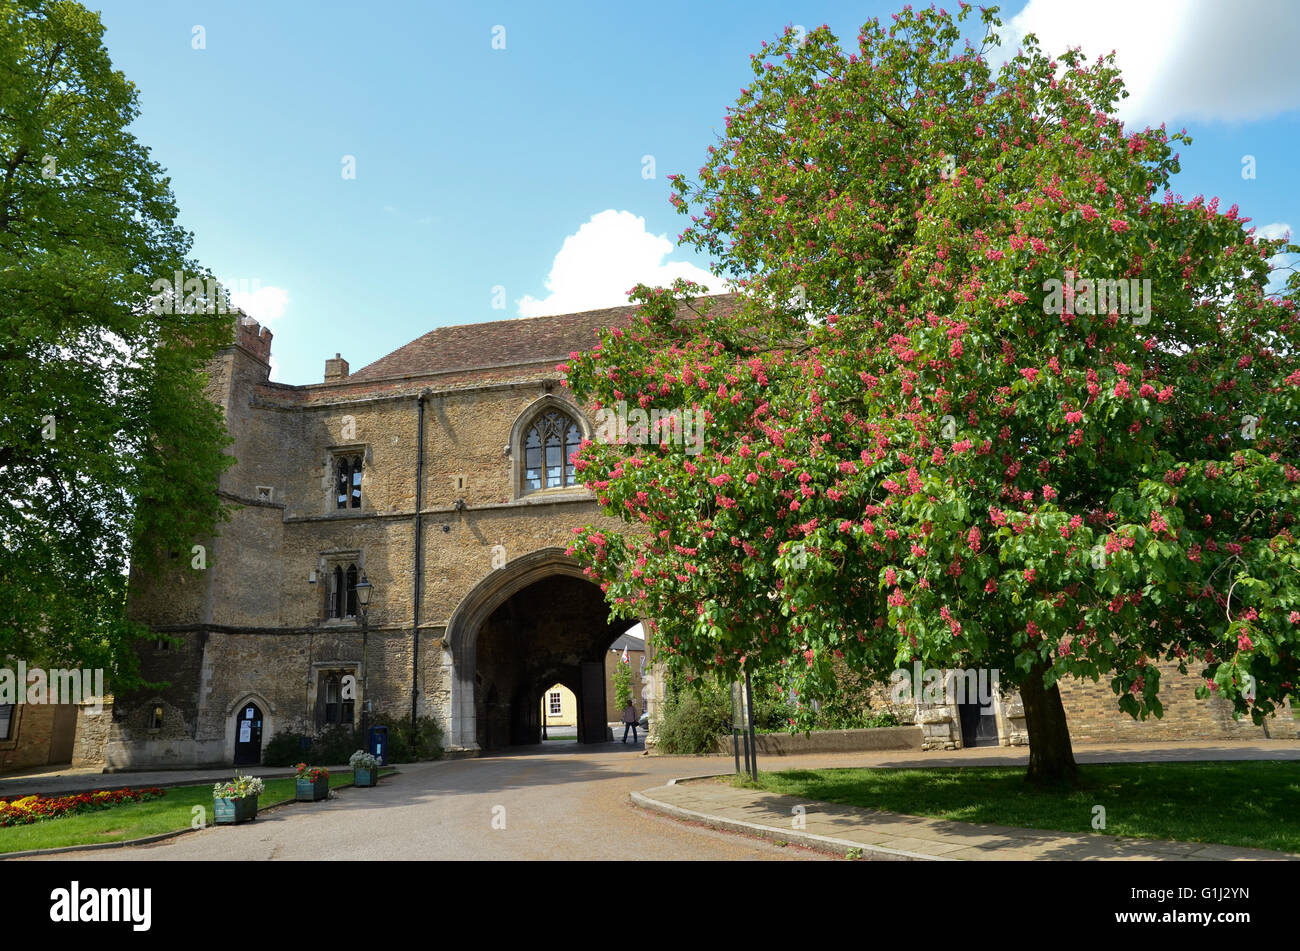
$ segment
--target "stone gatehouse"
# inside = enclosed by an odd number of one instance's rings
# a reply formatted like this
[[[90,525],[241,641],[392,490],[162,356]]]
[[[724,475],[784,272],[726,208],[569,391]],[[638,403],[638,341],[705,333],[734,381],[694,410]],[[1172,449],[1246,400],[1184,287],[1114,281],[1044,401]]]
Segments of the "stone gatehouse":
[[[593,523],[615,528],[575,479],[567,456],[592,430],[591,413],[576,405],[561,384],[556,364],[595,341],[598,328],[629,313],[619,309],[437,329],[353,374],[342,356],[327,361],[324,382],[300,387],[268,382],[271,332],[241,317],[235,342],[219,355],[209,393],[224,409],[236,463],[222,477],[219,493],[236,508],[216,538],[198,539],[163,580],[133,579],[129,611],[165,638],[141,651],[145,677],[168,688],[116,696],[106,758],[109,767],[231,762],[249,758],[250,745],[286,730],[311,734],[335,722],[361,723],[364,713],[441,718],[449,745],[474,750],[537,740],[541,692],[561,682],[578,696],[580,739],[606,738],[605,662],[609,646],[634,622],[610,623],[602,593],[565,554],[574,526]],[[364,578],[372,592],[364,623],[355,585]]]
[[[567,394],[555,365],[594,343],[599,327],[628,318],[628,307],[436,329],[353,374],[342,355],[327,361],[323,382],[299,387],[269,382],[272,334],[249,318],[238,318],[235,340],[215,360],[209,394],[223,408],[237,463],[224,474],[218,491],[235,508],[216,538],[197,539],[162,579],[132,578],[129,611],[160,636],[142,651],[143,673],[166,688],[117,696],[103,756],[110,768],[256,762],[262,744],[284,730],[311,734],[334,723],[360,724],[365,715],[437,717],[451,747],[476,750],[539,740],[541,695],[551,684],[562,683],[577,695],[580,740],[606,738],[605,660],[608,648],[632,623],[611,624],[602,594],[565,552],[575,526],[591,523],[618,530],[575,479],[567,456],[592,429],[593,414]],[[1167,678],[1169,716],[1137,725],[1117,711],[1105,683],[1063,686],[1075,740],[1256,737],[1265,732],[1191,696],[1192,678]],[[962,745],[961,710],[918,708],[917,716],[931,748]],[[982,742],[1023,743],[1025,726],[1015,696],[997,704],[996,729],[981,731]],[[650,675],[645,698],[653,721],[661,685]],[[1269,735],[1296,736],[1290,712]],[[368,609],[358,595],[362,580],[371,586]]]

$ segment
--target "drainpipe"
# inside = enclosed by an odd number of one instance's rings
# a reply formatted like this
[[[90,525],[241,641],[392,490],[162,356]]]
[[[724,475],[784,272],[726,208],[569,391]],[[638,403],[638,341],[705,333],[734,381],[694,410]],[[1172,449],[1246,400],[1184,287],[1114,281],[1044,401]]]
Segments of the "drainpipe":
[[[418,681],[419,633],[422,577],[422,476],[424,452],[424,417],[425,401],[430,392],[426,389],[417,396],[417,453],[415,483],[415,492],[413,598],[413,649],[411,711],[412,728],[416,725],[418,704]]]

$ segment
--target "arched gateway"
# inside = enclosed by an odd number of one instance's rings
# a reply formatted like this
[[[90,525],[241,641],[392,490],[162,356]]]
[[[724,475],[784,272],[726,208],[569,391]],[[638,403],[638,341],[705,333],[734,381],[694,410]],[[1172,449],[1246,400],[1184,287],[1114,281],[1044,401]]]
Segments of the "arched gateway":
[[[556,546],[528,553],[487,574],[462,600],[447,623],[446,644],[452,662],[450,743],[456,747],[488,749],[540,740],[539,698],[548,686],[560,682],[578,697],[579,742],[600,742],[607,739],[604,658],[609,645],[621,632],[621,626],[607,621],[608,607],[599,588],[586,579],[579,564]]]

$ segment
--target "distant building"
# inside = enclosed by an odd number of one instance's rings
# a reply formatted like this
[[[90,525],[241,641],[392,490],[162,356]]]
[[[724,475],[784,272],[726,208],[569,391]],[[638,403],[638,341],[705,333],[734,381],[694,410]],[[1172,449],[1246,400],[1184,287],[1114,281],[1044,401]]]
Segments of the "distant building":
[[[69,764],[75,767],[102,765],[103,749],[108,733],[111,719],[111,698],[107,698],[98,708],[90,703],[40,703],[0,704],[0,773],[56,765]]]
[[[613,684],[613,676],[622,659],[623,651],[627,650],[628,660],[632,673],[632,686],[633,698],[638,714],[646,712],[646,686],[649,681],[649,674],[647,670],[647,653],[644,639],[625,634],[619,637],[610,647],[605,659],[606,677],[606,694],[609,722],[616,723],[621,720],[622,710],[617,706]]]
[[[542,698],[542,721],[545,727],[574,727],[578,724],[577,699],[572,690],[557,682],[545,691]]]

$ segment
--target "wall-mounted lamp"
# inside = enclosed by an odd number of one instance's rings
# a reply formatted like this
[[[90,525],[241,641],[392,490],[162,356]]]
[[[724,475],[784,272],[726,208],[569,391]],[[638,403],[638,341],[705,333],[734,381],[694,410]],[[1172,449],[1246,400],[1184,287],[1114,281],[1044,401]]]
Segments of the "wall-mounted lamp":
[[[506,444],[503,448],[503,456],[507,457],[511,456],[511,448],[510,444]]]
[[[466,504],[463,498],[458,498],[454,504],[457,511],[464,511],[466,507]]]
[[[368,581],[363,572],[361,580],[354,585],[358,601],[363,610],[363,618],[366,610],[370,603],[374,587]]]
[[[309,577],[308,579],[310,584],[316,584],[318,579],[317,576],[317,569],[312,569],[309,573]]]

